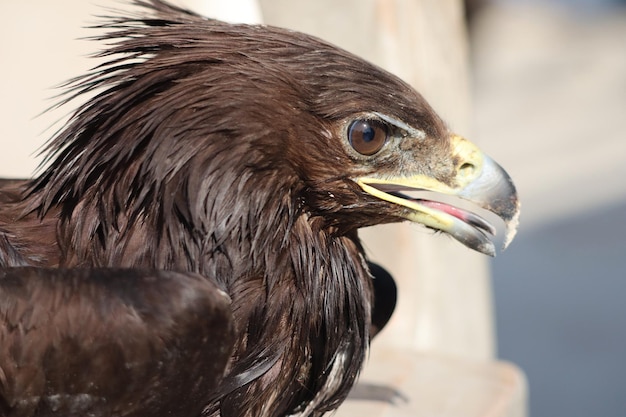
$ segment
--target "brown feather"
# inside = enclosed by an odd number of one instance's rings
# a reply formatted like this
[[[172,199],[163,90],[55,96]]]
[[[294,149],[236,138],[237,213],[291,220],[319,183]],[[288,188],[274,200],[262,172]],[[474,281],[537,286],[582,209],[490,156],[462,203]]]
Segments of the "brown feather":
[[[213,416],[279,416],[295,413],[316,416],[335,408],[344,400],[363,363],[368,345],[372,294],[369,270],[355,230],[360,227],[402,219],[350,180],[356,175],[417,162],[387,160],[375,166],[348,153],[341,139],[348,121],[366,112],[379,111],[419,127],[429,136],[419,146],[444,155],[447,147],[445,126],[419,94],[397,78],[336,47],[306,35],[267,26],[232,25],[200,17],[157,0],[135,0],[135,4],[149,10],[151,17],[132,16],[112,19],[102,27],[111,31],[99,39],[111,44],[101,55],[111,60],[70,84],[67,100],[91,92],[96,96],[78,109],[65,128],[48,145],[47,167],[31,183],[5,183],[0,192],[0,258],[2,268],[30,265],[39,267],[155,269],[197,273],[229,294],[237,338],[221,385],[202,398],[205,414]],[[197,363],[177,363],[179,374],[188,375]]]
[[[122,271],[114,269],[72,269],[12,268],[0,272],[0,314],[4,324],[0,336],[0,416],[55,415],[135,416],[156,415],[200,415],[207,392],[215,390],[221,378],[234,336],[228,297],[215,291],[215,285],[198,275],[177,273],[169,271]],[[211,328],[211,337],[223,341],[218,345],[209,341],[204,333]]]

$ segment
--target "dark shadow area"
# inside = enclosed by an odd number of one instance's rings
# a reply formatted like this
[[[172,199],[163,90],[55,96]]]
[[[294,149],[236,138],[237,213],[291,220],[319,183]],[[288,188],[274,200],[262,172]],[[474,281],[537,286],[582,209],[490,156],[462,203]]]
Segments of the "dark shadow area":
[[[626,417],[626,201],[615,206],[526,231],[523,226],[511,248],[493,261],[493,269],[499,351],[499,356],[518,364],[527,373],[530,389],[530,417],[555,416],[582,417],[596,416],[611,417]]]

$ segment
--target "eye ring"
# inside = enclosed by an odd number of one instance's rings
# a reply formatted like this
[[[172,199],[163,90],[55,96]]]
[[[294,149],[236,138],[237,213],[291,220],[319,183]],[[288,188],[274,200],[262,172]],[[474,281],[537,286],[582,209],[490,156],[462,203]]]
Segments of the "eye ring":
[[[389,130],[386,124],[377,120],[357,119],[350,124],[347,131],[348,133],[348,140],[353,149],[360,154],[367,156],[373,155],[380,151],[387,142],[389,135]]]

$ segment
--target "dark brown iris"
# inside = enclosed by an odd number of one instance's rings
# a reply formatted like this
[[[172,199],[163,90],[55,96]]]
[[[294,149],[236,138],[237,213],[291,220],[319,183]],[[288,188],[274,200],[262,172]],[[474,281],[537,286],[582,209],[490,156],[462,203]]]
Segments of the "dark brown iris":
[[[374,154],[381,150],[388,138],[388,130],[386,125],[380,121],[372,120],[357,120],[352,122],[348,130],[348,139],[352,147],[360,154],[369,156]]]

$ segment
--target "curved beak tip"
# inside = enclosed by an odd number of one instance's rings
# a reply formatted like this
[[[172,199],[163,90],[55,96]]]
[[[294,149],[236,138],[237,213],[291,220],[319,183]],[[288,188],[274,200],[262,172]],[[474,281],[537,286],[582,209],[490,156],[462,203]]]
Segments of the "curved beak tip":
[[[511,219],[505,222],[505,235],[502,250],[505,250],[510,244],[515,237],[516,236],[519,223],[520,209],[520,204],[517,200],[516,209]]]
[[[495,257],[496,255],[496,251],[494,246],[492,245],[485,245],[482,247],[477,248],[478,252],[482,253],[491,257]]]

